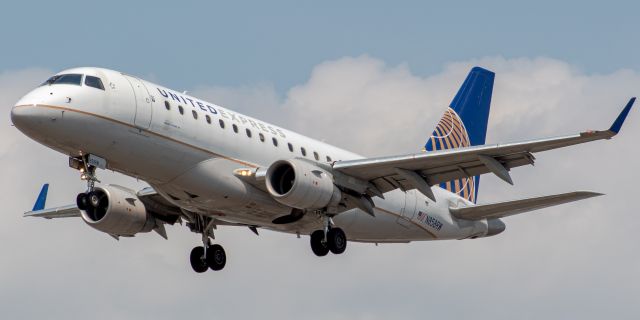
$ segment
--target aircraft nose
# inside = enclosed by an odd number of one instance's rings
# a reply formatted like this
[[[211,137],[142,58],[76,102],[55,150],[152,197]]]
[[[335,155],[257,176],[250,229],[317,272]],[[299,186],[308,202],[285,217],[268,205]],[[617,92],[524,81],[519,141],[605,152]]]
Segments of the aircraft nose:
[[[11,110],[11,120],[15,127],[16,125],[19,129],[24,122],[24,120],[28,117],[28,113],[26,110],[26,106],[22,105],[15,105]]]
[[[24,133],[29,130],[35,129],[47,116],[47,111],[40,108],[38,106],[46,103],[47,94],[43,87],[38,87],[25,95],[17,102],[11,110],[11,120],[15,127]]]

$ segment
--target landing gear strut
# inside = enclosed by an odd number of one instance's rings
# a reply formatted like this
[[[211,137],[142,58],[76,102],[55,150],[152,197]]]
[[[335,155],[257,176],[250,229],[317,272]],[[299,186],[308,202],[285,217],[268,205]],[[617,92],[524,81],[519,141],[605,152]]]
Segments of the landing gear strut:
[[[323,256],[327,255],[329,251],[335,254],[341,254],[346,250],[347,242],[346,234],[344,232],[341,228],[333,227],[331,217],[325,216],[325,228],[322,230],[315,230],[310,236],[310,243],[313,253],[317,256]]]
[[[69,157],[69,166],[81,172],[80,179],[87,181],[87,193],[93,191],[95,183],[100,182],[97,178],[96,174],[96,170],[98,167],[102,169],[106,169],[106,160],[91,154],[85,154],[79,157]]]
[[[94,192],[96,182],[101,182],[97,179],[96,172],[97,167],[89,163],[90,156],[94,158],[96,163],[102,163],[102,167],[106,166],[106,161],[104,159],[86,154],[81,157],[69,157],[69,166],[81,172],[80,179],[87,181],[87,190],[83,193],[77,194],[76,203],[79,209],[84,211],[91,208],[98,208],[100,204],[101,198],[99,195]]]
[[[191,265],[194,271],[198,273],[203,273],[209,268],[212,270],[217,271],[222,270],[226,264],[226,254],[223,247],[218,244],[211,244],[210,239],[215,239],[213,232],[214,222],[211,218],[200,216],[194,217],[194,222],[188,224],[192,231],[199,233],[202,233],[202,238],[203,246],[199,246],[192,249],[190,256]]]

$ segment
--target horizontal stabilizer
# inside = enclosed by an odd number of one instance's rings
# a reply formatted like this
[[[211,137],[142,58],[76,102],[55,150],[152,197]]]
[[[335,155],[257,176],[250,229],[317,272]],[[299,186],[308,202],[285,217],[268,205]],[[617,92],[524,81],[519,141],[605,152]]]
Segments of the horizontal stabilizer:
[[[532,198],[503,202],[483,205],[479,205],[459,208],[450,208],[450,211],[453,216],[460,219],[471,220],[494,219],[518,214],[549,207],[603,195],[599,193],[584,191],[577,191],[568,193]]]
[[[69,205],[61,207],[57,207],[48,209],[35,210],[27,212],[23,215],[26,217],[37,217],[50,219],[57,218],[80,217],[80,211],[75,204],[73,205]]]

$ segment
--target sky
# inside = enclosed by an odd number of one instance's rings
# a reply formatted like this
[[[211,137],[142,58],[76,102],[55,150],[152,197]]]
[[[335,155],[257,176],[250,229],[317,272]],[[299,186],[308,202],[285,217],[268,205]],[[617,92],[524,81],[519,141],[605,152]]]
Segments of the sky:
[[[577,190],[594,190],[606,196],[504,219],[508,229],[496,237],[473,240],[380,245],[350,243],[345,255],[317,258],[310,252],[308,238],[264,231],[257,237],[245,228],[219,228],[215,239],[225,247],[229,261],[224,271],[195,274],[188,263],[188,253],[200,238],[183,226],[168,227],[169,241],[151,233],[118,241],[87,226],[80,219],[50,220],[21,218],[21,213],[30,209],[43,182],[51,183],[48,206],[69,204],[85,187],[64,156],[34,142],[10,125],[9,110],[19,98],[58,70],[78,66],[101,66],[123,71],[167,86],[371,157],[419,151],[471,66],[479,65],[497,72],[487,138],[488,144],[576,133],[588,129],[606,129],[630,97],[640,92],[640,44],[637,40],[637,3],[612,1],[605,4],[548,1],[412,2],[335,1],[207,2],[184,1],[171,3],[110,1],[95,5],[85,1],[29,2],[8,3],[0,13],[0,37],[4,49],[0,63],[0,100],[7,111],[0,114],[0,189],[6,202],[0,220],[0,318],[17,319],[210,318],[320,319],[457,318],[498,319],[637,318],[640,301],[640,220],[633,202],[639,152],[634,139],[640,132],[637,110],[632,111],[620,135],[613,139],[536,155],[536,166],[513,169],[513,187],[490,175],[483,176],[478,201],[489,202]],[[144,182],[109,172],[100,172],[103,181],[140,189]]]

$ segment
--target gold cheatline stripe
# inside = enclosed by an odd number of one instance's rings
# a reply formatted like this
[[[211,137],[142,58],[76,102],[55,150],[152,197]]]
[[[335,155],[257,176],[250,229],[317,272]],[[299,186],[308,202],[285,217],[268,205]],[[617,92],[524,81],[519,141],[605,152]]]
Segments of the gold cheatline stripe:
[[[28,107],[33,107],[46,108],[58,110],[68,111],[95,117],[112,122],[125,126],[148,133],[158,137],[164,139],[189,147],[211,155],[217,157],[223,158],[246,166],[253,167],[258,167],[258,165],[246,162],[236,159],[215,153],[209,150],[193,145],[189,144],[167,136],[151,131],[147,129],[141,129],[135,126],[125,122],[104,116],[97,114],[80,110],[57,106],[37,104],[38,105],[22,105],[16,106],[13,108]]]
[[[415,225],[424,230],[434,238],[434,239],[438,239],[438,237],[432,232],[422,225],[412,220],[407,220],[410,222]],[[398,217],[402,217],[403,216],[399,214],[394,212],[379,208],[380,207],[375,207],[375,209],[381,211]]]

